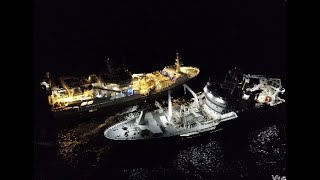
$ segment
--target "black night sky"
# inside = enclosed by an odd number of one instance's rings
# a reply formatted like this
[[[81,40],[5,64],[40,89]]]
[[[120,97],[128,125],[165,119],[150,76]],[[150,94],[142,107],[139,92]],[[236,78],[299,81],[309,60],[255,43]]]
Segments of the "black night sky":
[[[207,69],[211,71],[224,70],[229,67],[237,65],[249,70],[253,68],[258,73],[275,74],[280,72],[284,77],[285,69],[285,1],[274,0],[270,1],[264,0],[257,1],[253,0],[238,1],[234,0],[227,0],[186,2],[138,1],[125,2],[72,0],[66,1],[35,0],[35,68],[40,76],[46,71],[71,74],[82,72],[89,73],[96,71],[103,63],[105,58],[109,57],[114,61],[125,63],[133,71],[147,71],[157,69],[173,61],[176,49],[181,53],[185,64],[199,66],[201,70]]]
[[[48,130],[39,130],[40,126],[53,120],[45,121],[46,113],[47,97],[41,92],[40,83],[46,72],[48,71],[55,75],[75,75],[92,74],[105,68],[104,61],[108,57],[114,62],[124,65],[133,73],[150,72],[157,70],[161,70],[164,66],[173,64],[176,50],[181,53],[183,63],[187,66],[195,66],[200,68],[200,74],[190,82],[190,87],[194,87],[196,91],[201,91],[209,76],[222,75],[229,69],[236,66],[241,68],[244,73],[263,74],[281,78],[285,87],[286,73],[286,0],[216,0],[178,1],[131,1],[127,2],[99,0],[34,0],[34,82],[36,98],[35,111],[35,131],[50,131]],[[37,178],[64,178],[55,175],[54,166],[62,165],[50,165],[47,172],[43,166],[50,163],[51,155],[39,156],[38,165],[35,169]],[[118,172],[109,169],[109,174]],[[249,168],[249,172],[257,173]],[[70,180],[74,176],[69,174]],[[51,176],[47,174],[51,171]],[[186,179],[187,175],[181,179]]]

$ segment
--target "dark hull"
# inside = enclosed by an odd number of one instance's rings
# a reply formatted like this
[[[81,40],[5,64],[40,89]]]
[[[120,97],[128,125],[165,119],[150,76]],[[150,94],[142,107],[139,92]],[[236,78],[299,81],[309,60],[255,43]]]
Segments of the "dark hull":
[[[90,105],[84,106],[78,109],[66,110],[53,112],[53,114],[54,118],[61,119],[74,119],[92,117],[92,116],[101,115],[118,111],[123,108],[140,104],[148,101],[152,101],[156,100],[156,99],[167,95],[167,92],[170,88],[172,91],[177,89],[182,86],[181,85],[189,80],[190,79],[186,79],[172,85],[172,86],[165,88],[161,91],[156,93],[151,93],[151,94],[147,96],[137,95],[137,94],[114,100],[102,99],[95,99],[93,103]]]

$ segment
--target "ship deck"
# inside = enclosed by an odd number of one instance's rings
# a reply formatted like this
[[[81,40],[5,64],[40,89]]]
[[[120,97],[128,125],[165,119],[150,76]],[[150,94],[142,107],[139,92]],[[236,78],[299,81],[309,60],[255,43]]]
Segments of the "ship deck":
[[[137,125],[136,124],[136,117],[118,124],[117,124],[113,127],[107,128],[109,129],[105,131],[105,136],[110,139],[119,140],[128,140],[145,139],[161,137],[167,137],[176,134],[176,128],[169,124],[168,123],[167,119],[164,113],[161,113],[157,111],[155,112],[147,112],[141,122]]]
[[[154,111],[146,113],[143,119],[140,120],[139,124],[137,124],[136,120],[138,116],[134,117],[110,127],[105,130],[104,134],[106,138],[114,140],[142,140],[147,139],[168,137],[175,136],[188,136],[208,131],[214,130],[219,123],[215,121],[209,120],[206,121],[204,117],[198,113],[191,113],[184,118],[188,119],[192,119],[196,123],[186,126],[182,127],[176,127],[178,123],[169,123],[166,114],[159,110]],[[235,118],[238,116],[233,112],[220,116],[217,120],[221,121],[219,122],[230,120]],[[174,121],[174,116],[171,120]],[[202,121],[202,124],[198,123]]]

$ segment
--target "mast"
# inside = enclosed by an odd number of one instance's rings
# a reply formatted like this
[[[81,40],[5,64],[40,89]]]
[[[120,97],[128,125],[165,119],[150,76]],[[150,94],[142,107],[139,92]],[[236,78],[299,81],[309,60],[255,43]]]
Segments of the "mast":
[[[175,58],[176,62],[175,61],[176,68],[176,72],[180,72],[180,68],[181,64],[180,59],[181,61],[181,57],[180,57],[178,52],[176,52],[176,60]]]
[[[139,125],[141,120],[142,119],[144,115],[144,112],[143,109],[140,113],[139,117],[136,119],[135,124],[135,125]]]
[[[112,72],[111,61],[110,63],[110,58],[108,58],[104,61],[106,62],[107,70],[110,74]]]
[[[194,94],[194,91],[189,87],[185,84],[183,84],[184,89],[187,89],[193,96],[196,103],[199,109],[200,104],[199,106],[199,101],[197,96],[195,92]]]

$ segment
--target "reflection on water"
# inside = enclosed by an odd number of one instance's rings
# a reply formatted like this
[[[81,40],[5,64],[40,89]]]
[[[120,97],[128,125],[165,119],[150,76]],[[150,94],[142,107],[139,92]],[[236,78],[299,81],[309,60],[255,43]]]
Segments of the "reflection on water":
[[[255,162],[257,166],[259,175],[260,174],[273,173],[278,174],[282,174],[285,169],[286,165],[285,157],[286,155],[286,143],[285,136],[281,136],[281,130],[276,125],[272,125],[260,130],[258,130],[252,133],[250,137],[248,138],[250,143],[249,146],[249,150],[251,154],[252,158]],[[281,167],[278,169],[274,169],[274,167]]]
[[[58,133],[58,137],[57,141],[58,151],[59,157],[65,162],[67,166],[71,167],[75,167],[84,165],[83,162],[87,166],[95,166],[99,163],[101,154],[107,152],[111,149],[112,146],[103,135],[104,130],[111,125],[120,121],[121,120],[120,116],[129,112],[133,112],[137,110],[138,106],[134,106],[126,109],[124,111],[108,117],[106,118],[93,118],[73,126],[71,128],[67,128]],[[85,162],[80,160],[85,159]]]
[[[95,121],[85,122],[80,124],[74,128],[65,131],[58,134],[58,149],[60,157],[70,166],[74,166],[78,165],[78,162],[81,156],[85,156],[91,153],[92,154],[97,157],[96,160],[99,161],[100,154],[111,147],[106,144],[101,146],[96,142],[103,133],[104,129],[113,123],[116,116],[112,116],[108,118],[102,123],[99,123],[99,121],[93,122]]]

